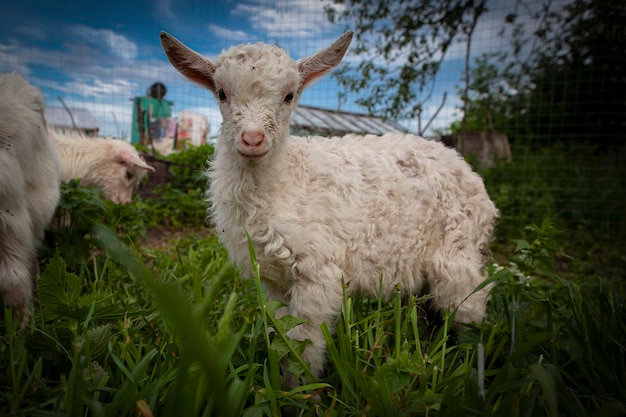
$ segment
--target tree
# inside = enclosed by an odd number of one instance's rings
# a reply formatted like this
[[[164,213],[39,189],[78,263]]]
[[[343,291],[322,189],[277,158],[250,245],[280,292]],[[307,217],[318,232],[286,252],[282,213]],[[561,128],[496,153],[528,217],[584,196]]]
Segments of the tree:
[[[336,74],[339,83],[350,91],[358,93],[368,91],[356,101],[373,114],[382,114],[392,118],[421,118],[422,103],[430,99],[436,76],[449,48],[456,42],[469,40],[478,19],[485,11],[486,0],[402,0],[398,1],[380,0],[334,0],[333,4],[326,7],[327,16],[332,22],[348,21],[355,31],[355,45],[351,52],[362,58],[356,66],[344,65]]]
[[[514,103],[517,92],[517,74],[511,71],[511,66],[505,63],[506,54],[499,52],[481,54],[475,59],[473,67],[469,68],[467,80],[467,84],[456,86],[457,93],[464,104],[463,109],[463,119],[453,122],[449,129],[451,133],[459,133],[464,130],[475,131],[504,131],[513,116]]]
[[[551,29],[535,34],[543,46],[534,56],[528,71],[530,82],[526,94],[528,105],[527,118],[533,134],[547,144],[559,140],[574,140],[602,145],[626,144],[624,133],[626,126],[626,10],[626,2],[607,0],[573,0],[565,6],[563,13],[548,14],[546,28]]]
[[[332,21],[349,21],[355,28],[356,47],[352,49],[362,60],[354,66],[343,67],[337,79],[349,91],[365,94],[357,102],[373,113],[395,117],[420,117],[423,103],[428,100],[445,54],[454,42],[466,42],[465,78],[457,93],[464,102],[460,129],[481,125],[490,128],[499,127],[511,136],[533,137],[545,144],[561,139],[576,139],[608,144],[618,140],[623,147],[626,124],[626,2],[610,0],[570,0],[565,4],[551,0],[514,1],[511,11],[502,22],[504,27],[510,30],[511,47],[504,55],[479,58],[474,67],[470,68],[470,54],[472,34],[478,20],[486,11],[485,1],[405,0],[394,2],[383,0],[336,0],[326,11]],[[520,18],[527,14],[536,25]]]

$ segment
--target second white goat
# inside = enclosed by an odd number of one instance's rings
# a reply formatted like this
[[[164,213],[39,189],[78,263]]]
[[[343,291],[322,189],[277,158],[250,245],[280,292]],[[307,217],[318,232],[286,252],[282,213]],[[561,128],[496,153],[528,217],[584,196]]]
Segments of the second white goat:
[[[59,152],[61,163],[61,181],[67,181],[74,179],[80,179],[82,185],[100,187],[105,198],[117,204],[125,204],[131,201],[133,191],[146,171],[154,171],[154,168],[146,163],[131,144],[122,140],[110,139],[98,137],[88,137],[82,134],[74,132],[64,132],[51,130],[49,134]]]

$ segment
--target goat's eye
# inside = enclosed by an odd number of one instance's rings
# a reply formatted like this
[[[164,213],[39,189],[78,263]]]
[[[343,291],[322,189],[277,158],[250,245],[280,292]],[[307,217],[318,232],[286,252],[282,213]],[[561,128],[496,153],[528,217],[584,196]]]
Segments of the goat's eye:
[[[289,92],[286,96],[284,100],[286,103],[290,103],[292,102],[294,97],[294,93],[293,92]]]
[[[225,101],[227,97],[226,96],[225,91],[224,93],[223,89],[219,89],[217,93],[220,101]]]

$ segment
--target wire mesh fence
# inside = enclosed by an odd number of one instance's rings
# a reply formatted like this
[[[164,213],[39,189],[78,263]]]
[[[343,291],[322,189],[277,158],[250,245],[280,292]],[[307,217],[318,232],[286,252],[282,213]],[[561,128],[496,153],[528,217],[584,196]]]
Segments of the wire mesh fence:
[[[433,57],[440,60],[434,77],[413,95],[403,109],[416,108],[417,112],[397,112],[393,121],[411,132],[435,138],[443,134],[457,136],[472,129],[503,132],[510,145],[512,168],[500,172],[512,186],[500,197],[504,215],[527,221],[540,221],[543,208],[560,213],[570,231],[598,229],[612,238],[626,235],[624,186],[626,103],[626,32],[624,3],[606,0],[493,0],[465,2],[474,12],[473,25],[462,25],[446,49]],[[262,41],[279,44],[298,60],[328,45],[345,30],[359,30],[356,12],[363,3],[380,9],[371,11],[373,32],[362,34],[373,42],[393,16],[399,18],[395,33],[417,24],[424,1],[387,2],[254,0],[213,3],[164,0],[153,2],[49,2],[41,0],[0,5],[0,72],[18,72],[45,93],[50,125],[65,125],[142,144],[169,137],[166,146],[175,147],[188,142],[197,143],[217,137],[222,118],[211,93],[183,79],[168,63],[159,45],[159,31],[165,30],[208,58],[215,58],[221,50],[238,43]],[[299,104],[338,112],[365,113],[374,109],[373,117],[390,117],[386,109],[392,99],[381,99],[369,107],[361,104],[374,94],[368,88],[354,89],[337,77],[328,76],[304,92]],[[389,50],[398,50],[391,63],[377,56],[376,48],[355,53],[356,44],[344,61],[352,68],[341,73],[358,80],[358,65],[371,59],[399,81],[405,79],[398,62],[410,59],[399,44],[389,43]],[[364,86],[384,85],[376,76]],[[433,33],[426,33],[427,42],[436,42]],[[415,40],[424,33],[407,31]],[[329,8],[335,9],[334,23],[329,18]],[[384,18],[384,7],[391,8],[391,14]],[[524,210],[530,206],[538,207],[532,214]],[[450,2],[429,2],[449,6]]]

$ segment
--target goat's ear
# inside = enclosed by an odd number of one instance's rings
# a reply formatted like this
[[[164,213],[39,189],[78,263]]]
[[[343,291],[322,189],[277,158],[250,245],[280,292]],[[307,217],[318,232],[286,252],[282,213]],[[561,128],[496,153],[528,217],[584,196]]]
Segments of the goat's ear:
[[[147,164],[143,159],[139,158],[139,159],[134,161],[134,165],[138,167],[147,171],[154,172],[155,170],[156,169],[152,166]]]
[[[125,149],[118,149],[115,155],[117,162],[131,167],[135,166],[148,171],[154,172],[155,168],[147,164],[140,156],[135,153]]]
[[[351,42],[354,33],[350,31],[345,33],[334,42],[333,44],[311,56],[303,58],[297,61],[298,69],[301,75],[301,91],[313,81],[329,72],[338,65],[343,58]]]
[[[215,91],[215,85],[213,77],[215,70],[215,65],[208,59],[184,45],[184,44],[172,36],[161,30],[160,35],[161,45],[170,63],[182,74],[190,80],[208,89],[213,92]]]

